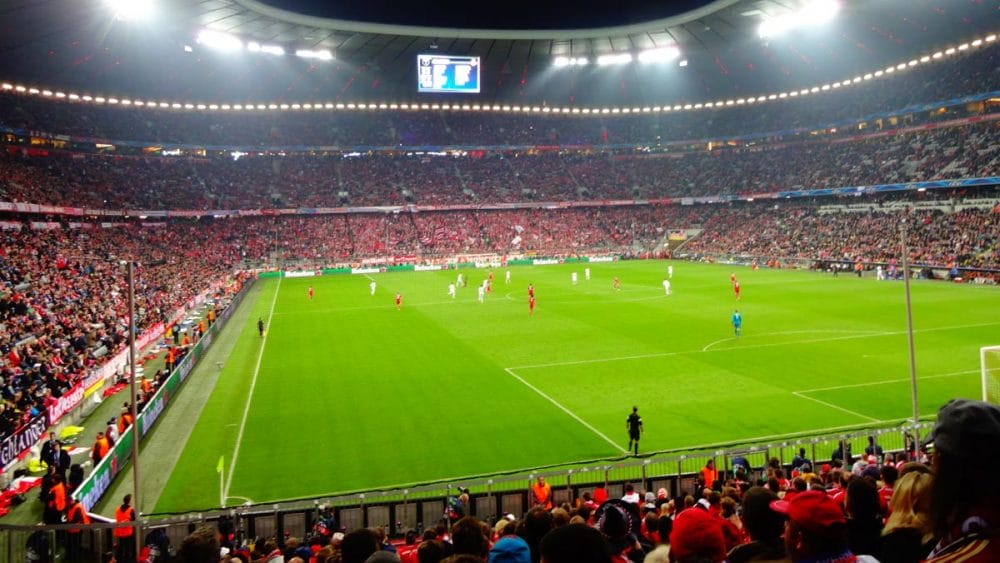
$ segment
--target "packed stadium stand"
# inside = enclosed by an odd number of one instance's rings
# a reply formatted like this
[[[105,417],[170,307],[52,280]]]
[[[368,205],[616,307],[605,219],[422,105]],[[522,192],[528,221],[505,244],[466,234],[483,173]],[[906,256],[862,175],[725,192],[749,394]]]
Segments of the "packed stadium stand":
[[[665,257],[827,269],[834,263],[887,266],[903,259],[897,242],[900,222],[908,224],[909,261],[926,276],[997,284],[1000,276],[1000,51],[993,43],[940,62],[792,94],[732,103],[691,98],[629,112],[565,110],[542,99],[530,112],[388,107],[389,100],[367,100],[367,109],[329,108],[231,112],[102,104],[19,91],[8,83],[0,93],[0,438],[7,441],[127,345],[129,329],[125,262],[138,263],[135,329],[140,334],[202,295],[236,294],[257,272],[401,263],[443,264],[459,255],[650,258]],[[600,487],[560,505],[543,485],[528,491],[530,509],[522,514],[474,514],[466,490],[443,523],[391,542],[381,530],[342,530],[332,517],[309,528],[311,539],[262,537],[243,544],[226,526],[196,530],[172,548],[178,562],[219,561],[231,563],[500,562],[532,563],[822,561],[840,562],[999,561],[997,465],[1000,418],[994,405],[958,401],[940,411],[932,450],[908,444],[897,452],[872,452],[727,471],[706,467],[696,477],[696,493],[678,496],[652,488],[614,500]],[[146,538],[146,557],[169,549]],[[685,233],[683,245],[668,245],[670,233]]]

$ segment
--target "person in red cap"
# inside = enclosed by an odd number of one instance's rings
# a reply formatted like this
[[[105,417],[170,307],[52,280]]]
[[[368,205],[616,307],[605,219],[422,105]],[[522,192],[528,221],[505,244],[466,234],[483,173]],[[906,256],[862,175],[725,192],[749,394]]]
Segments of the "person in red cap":
[[[699,563],[709,560],[715,562],[720,562],[726,559],[725,539],[719,519],[712,516],[706,511],[698,508],[693,508],[682,511],[674,520],[670,536],[670,558],[677,563]]]
[[[873,557],[865,555],[856,556],[849,550],[847,521],[841,506],[823,491],[806,491],[796,495],[789,501],[774,501],[770,503],[771,509],[787,517],[784,535],[785,546],[788,554],[795,563],[874,563],[878,561]]]

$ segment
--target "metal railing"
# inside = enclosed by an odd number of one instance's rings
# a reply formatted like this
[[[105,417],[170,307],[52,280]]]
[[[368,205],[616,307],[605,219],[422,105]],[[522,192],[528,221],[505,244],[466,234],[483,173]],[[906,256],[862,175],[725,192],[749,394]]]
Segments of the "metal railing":
[[[186,535],[205,522],[229,528],[239,544],[260,538],[308,537],[319,520],[332,520],[336,529],[349,530],[364,527],[381,527],[394,536],[411,529],[425,529],[447,521],[449,498],[457,495],[460,487],[470,492],[469,513],[491,524],[508,512],[520,516],[531,508],[528,489],[538,476],[547,477],[556,504],[572,503],[583,494],[602,484],[612,499],[621,497],[627,484],[631,484],[639,491],[666,489],[671,497],[698,493],[699,472],[709,459],[714,459],[721,479],[731,478],[734,458],[743,457],[751,467],[750,481],[764,477],[764,469],[770,460],[777,459],[785,469],[801,448],[817,467],[832,460],[834,450],[850,448],[854,458],[863,455],[871,437],[886,455],[907,451],[931,426],[930,421],[914,426],[901,420],[891,425],[846,427],[838,433],[789,435],[766,441],[720,444],[656,453],[641,457],[612,458],[451,482],[424,483],[405,488],[345,492],[339,495],[174,514],[147,514],[135,522],[137,537],[144,541],[153,531],[166,536],[174,549]],[[69,556],[68,526],[16,526],[0,524],[0,558],[13,562],[25,561],[26,547],[32,534],[44,533],[53,552]],[[114,548],[112,529],[123,525],[101,523],[88,526],[81,533],[81,549],[72,555],[81,563],[99,562],[101,554]]]

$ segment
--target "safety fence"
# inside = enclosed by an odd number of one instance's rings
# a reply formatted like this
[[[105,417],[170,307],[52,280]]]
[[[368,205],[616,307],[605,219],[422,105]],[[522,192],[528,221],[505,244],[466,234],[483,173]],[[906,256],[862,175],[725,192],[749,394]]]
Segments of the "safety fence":
[[[910,451],[929,430],[931,423],[913,424],[902,420],[875,426],[846,427],[835,433],[790,435],[744,443],[716,444],[680,451],[668,451],[645,456],[599,460],[448,483],[427,483],[399,489],[350,492],[340,495],[190,512],[181,514],[143,514],[135,524],[135,535],[145,543],[157,538],[176,548],[184,537],[202,523],[211,523],[232,534],[238,544],[251,543],[258,538],[308,537],[319,522],[343,531],[364,527],[381,527],[395,537],[410,529],[421,530],[447,521],[451,501],[463,490],[469,491],[468,513],[491,524],[506,514],[522,515],[532,507],[528,488],[541,475],[551,486],[555,504],[572,503],[583,494],[603,485],[611,498],[620,498],[629,483],[638,491],[655,491],[664,488],[672,498],[698,492],[700,471],[710,459],[715,461],[721,480],[734,476],[734,461],[750,465],[749,482],[764,478],[768,462],[775,458],[788,470],[793,457],[802,450],[817,469],[846,450],[848,460],[864,457],[866,448],[875,445],[881,460]],[[47,545],[51,555],[60,555],[82,563],[96,562],[116,544],[113,529],[124,525],[99,523],[84,527],[75,538],[66,530],[74,526],[24,526],[0,525],[0,559],[13,562],[24,561],[29,546]]]

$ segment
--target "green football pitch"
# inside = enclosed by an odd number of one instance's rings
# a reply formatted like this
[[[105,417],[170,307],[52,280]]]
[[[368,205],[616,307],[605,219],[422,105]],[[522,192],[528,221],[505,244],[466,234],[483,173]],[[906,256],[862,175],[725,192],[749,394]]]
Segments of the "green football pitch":
[[[218,507],[222,486],[229,504],[268,502],[474,476],[624,455],[628,440],[625,419],[634,404],[644,418],[643,453],[900,420],[912,416],[903,283],[815,273],[675,262],[670,297],[663,290],[667,261],[593,263],[588,281],[582,264],[510,268],[512,283],[504,283],[504,269],[496,269],[492,295],[479,304],[476,291],[487,270],[461,270],[469,279],[454,300],[446,294],[456,270],[264,280],[247,322],[156,506],[157,513]],[[950,397],[979,397],[979,347],[1000,344],[1000,292],[996,288],[918,281],[912,285],[920,412],[929,416]],[[743,334],[736,338],[729,320],[737,307],[743,316]],[[527,284],[533,283],[538,303],[533,317],[528,315]],[[736,302],[729,277],[735,271],[742,284],[742,299]],[[221,486],[215,468],[224,455],[225,479]],[[264,337],[257,335],[258,317],[268,325]],[[613,277],[621,277],[621,291],[613,290]],[[393,298],[401,292],[403,305],[398,311]],[[378,283],[373,297],[368,290],[372,278]]]

